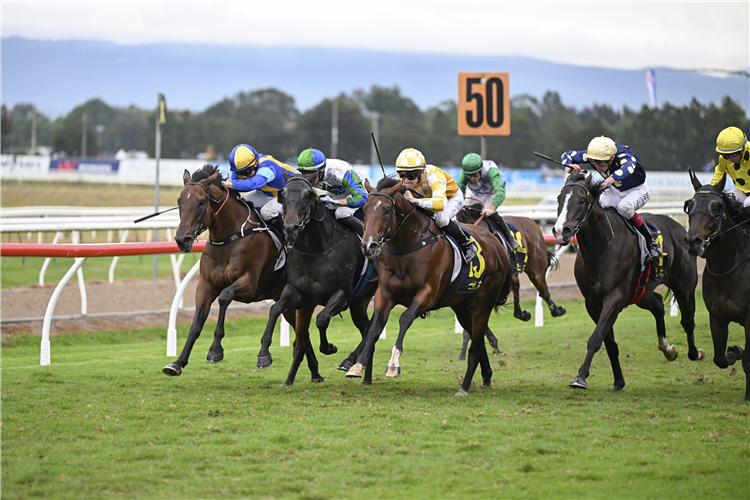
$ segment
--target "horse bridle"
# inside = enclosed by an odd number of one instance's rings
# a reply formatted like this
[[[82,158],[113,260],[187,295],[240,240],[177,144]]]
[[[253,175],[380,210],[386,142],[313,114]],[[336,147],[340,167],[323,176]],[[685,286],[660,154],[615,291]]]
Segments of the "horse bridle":
[[[691,199],[686,201],[683,208],[684,211],[689,217],[697,212],[699,208],[703,209],[699,213],[706,215],[713,221],[716,227],[715,231],[708,236],[704,241],[700,250],[701,257],[705,250],[715,238],[730,231],[747,222],[749,220],[742,221],[723,231],[720,231],[721,225],[721,220],[727,220],[727,214],[725,208],[725,202],[722,194],[711,190],[698,190]],[[710,202],[700,204],[696,203],[691,208],[690,202],[696,200],[696,196],[699,195],[710,195],[717,196],[721,209],[717,216],[712,215],[709,208]]]
[[[576,187],[580,187],[585,191],[586,195],[587,205],[587,209],[586,213],[583,218],[579,221],[573,229],[573,234],[572,232],[571,238],[577,234],[592,212],[596,204],[598,197],[593,198],[588,188],[582,184],[576,182],[565,185],[567,186]],[[553,227],[552,231],[553,235],[557,238],[556,229]]]
[[[400,213],[396,208],[396,203],[394,198],[384,193],[378,192],[372,192],[367,196],[380,196],[389,200],[392,204],[393,210],[393,214],[390,220],[388,227],[379,240],[375,244],[376,248],[380,248],[386,243],[392,240],[397,234],[400,229],[408,218],[410,216],[416,211],[416,206],[412,203],[412,210],[406,215]],[[388,239],[387,237],[392,228],[396,212],[403,217],[392,236]]]
[[[185,186],[192,185],[197,185],[203,188],[209,200],[220,205],[219,209],[215,212],[208,223],[204,225],[206,219],[208,214],[208,203],[206,204],[203,215],[201,218],[201,225],[194,231],[192,236],[194,240],[197,240],[198,236],[207,230],[215,218],[221,210],[229,197],[229,190],[225,185],[226,193],[221,200],[216,200],[211,197],[209,188],[200,182],[189,182],[184,184]]]
[[[299,232],[303,231],[306,226],[312,218],[312,210],[314,203],[310,205],[304,205],[296,200],[287,200],[285,197],[285,201],[284,206],[288,202],[293,202],[302,207],[303,213],[303,219],[299,225]],[[312,185],[308,180],[303,177],[299,176],[295,176],[290,178],[287,182],[288,185],[292,181],[302,181],[306,183],[308,188],[312,191],[313,187]],[[322,221],[325,216],[325,212],[321,219],[313,219],[319,222]]]

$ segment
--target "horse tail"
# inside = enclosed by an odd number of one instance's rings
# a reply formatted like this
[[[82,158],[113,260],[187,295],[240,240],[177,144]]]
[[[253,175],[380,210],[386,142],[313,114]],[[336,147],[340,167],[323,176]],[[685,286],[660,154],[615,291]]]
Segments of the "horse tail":
[[[505,280],[503,284],[494,309],[495,313],[498,313],[501,306],[505,305],[511,293],[512,287],[512,279],[511,279],[513,271],[512,269],[508,269]]]
[[[547,269],[551,269],[553,271],[557,271],[559,268],[559,262],[557,258],[555,257],[554,253],[548,250],[547,249],[548,264]]]

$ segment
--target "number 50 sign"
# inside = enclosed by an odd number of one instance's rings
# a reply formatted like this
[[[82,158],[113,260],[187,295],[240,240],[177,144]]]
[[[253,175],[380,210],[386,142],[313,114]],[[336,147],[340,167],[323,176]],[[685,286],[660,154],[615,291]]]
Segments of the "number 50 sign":
[[[458,135],[510,135],[509,73],[459,73],[458,92]]]

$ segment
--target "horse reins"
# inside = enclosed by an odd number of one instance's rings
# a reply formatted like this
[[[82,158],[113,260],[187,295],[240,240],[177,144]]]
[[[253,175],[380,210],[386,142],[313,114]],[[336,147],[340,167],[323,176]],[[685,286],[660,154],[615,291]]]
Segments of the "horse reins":
[[[587,212],[574,228],[572,233],[571,238],[577,234],[589,217],[595,208],[599,197],[602,191],[599,192],[596,197],[592,196],[589,189],[585,186],[577,182],[573,182],[568,185],[582,188],[586,193],[587,207]],[[610,231],[610,236],[601,249],[589,256],[585,255],[581,247],[581,252],[583,257],[589,259],[594,257],[603,251],[606,247],[608,243],[614,236],[614,231],[606,211],[603,212],[609,225]],[[554,236],[557,236],[554,227],[552,231]]]
[[[400,229],[408,218],[410,216],[416,211],[416,206],[412,203],[412,210],[406,215],[400,213],[396,208],[396,203],[394,198],[384,193],[378,192],[373,192],[368,194],[371,196],[381,196],[387,199],[392,203],[394,214],[389,223],[387,230],[384,232],[382,237],[378,240],[377,245],[381,246],[385,243],[390,242],[397,234]],[[386,238],[388,234],[391,230],[395,219],[395,213],[399,213],[403,217],[392,236],[390,238]]]

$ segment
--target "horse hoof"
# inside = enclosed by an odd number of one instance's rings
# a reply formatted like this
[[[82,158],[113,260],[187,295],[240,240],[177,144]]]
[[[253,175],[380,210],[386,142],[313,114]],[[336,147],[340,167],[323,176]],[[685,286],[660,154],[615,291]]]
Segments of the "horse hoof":
[[[455,397],[466,396],[468,396],[468,392],[462,388],[458,391],[458,392],[454,394]]]
[[[223,350],[218,352],[214,351],[215,352],[209,351],[207,355],[206,360],[211,363],[217,363],[221,362],[224,358],[224,355]]]
[[[705,359],[705,353],[703,349],[698,349],[698,355],[697,360],[701,360]]]
[[[615,383],[613,388],[611,392],[613,393],[621,391],[624,387],[625,386],[624,382],[620,382],[622,383]]]
[[[344,371],[348,371],[351,367],[353,365],[353,361],[347,358],[336,368],[339,370]]]
[[[325,355],[330,355],[334,354],[338,352],[337,346],[334,345],[329,343],[327,349],[327,351],[321,348],[320,352]]]
[[[531,315],[529,311],[525,310],[523,311],[522,311],[518,317],[521,321],[526,322],[530,320],[531,319]]]
[[[279,387],[291,387],[293,383],[293,382],[291,383],[287,381],[283,382],[284,383],[279,384]]]
[[[386,370],[385,372],[385,376],[391,378],[395,378],[401,375],[401,368],[400,366],[396,367],[392,366],[389,365]]]
[[[261,368],[259,369],[264,369],[272,365],[272,357],[270,354],[266,356],[258,356],[258,358],[256,362],[256,367]]]
[[[321,376],[316,376],[318,377],[312,377],[311,380],[312,383],[323,383],[325,380],[325,378]]]
[[[345,375],[348,378],[360,378],[362,377],[363,365],[359,363],[356,363],[349,369]]]
[[[182,369],[178,364],[174,363],[170,363],[162,369],[162,371],[165,375],[173,377],[176,376],[180,376],[181,374]]]
[[[552,312],[552,316],[554,317],[558,317],[563,315],[566,313],[566,309],[564,306],[560,306],[555,308]]]
[[[665,352],[665,357],[666,357],[668,361],[673,361],[677,358],[679,354],[678,350],[675,345],[670,345],[666,351]]]
[[[573,388],[582,389],[587,389],[587,384],[586,380],[581,377],[577,377],[573,379],[569,385],[569,387]]]
[[[463,361],[467,360],[466,359],[466,357],[465,353],[458,355],[458,360]]]

